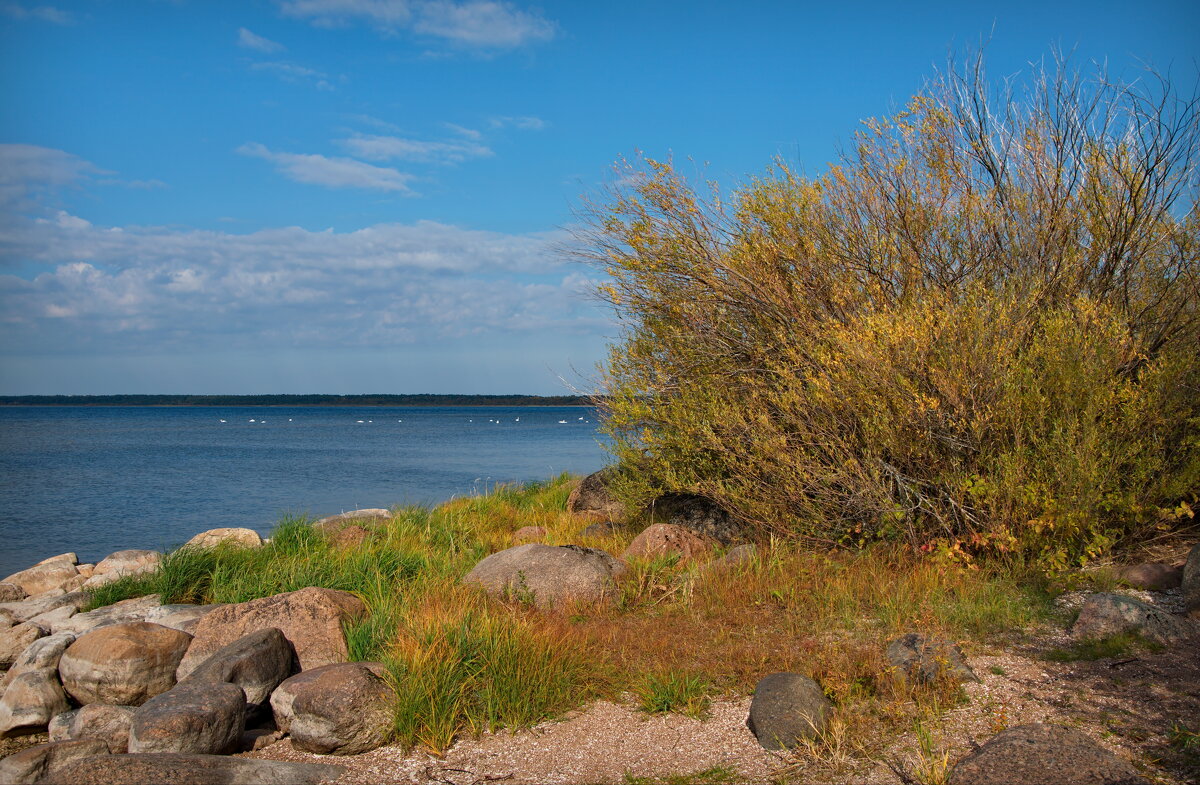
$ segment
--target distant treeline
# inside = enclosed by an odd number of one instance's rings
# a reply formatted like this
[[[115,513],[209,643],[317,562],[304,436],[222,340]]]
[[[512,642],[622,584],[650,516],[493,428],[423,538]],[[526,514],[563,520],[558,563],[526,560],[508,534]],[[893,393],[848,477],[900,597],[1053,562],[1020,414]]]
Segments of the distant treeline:
[[[595,404],[596,399],[588,396],[478,395],[431,394],[321,395],[66,395],[0,396],[0,406],[26,405],[43,406],[63,405],[84,406],[578,406]]]

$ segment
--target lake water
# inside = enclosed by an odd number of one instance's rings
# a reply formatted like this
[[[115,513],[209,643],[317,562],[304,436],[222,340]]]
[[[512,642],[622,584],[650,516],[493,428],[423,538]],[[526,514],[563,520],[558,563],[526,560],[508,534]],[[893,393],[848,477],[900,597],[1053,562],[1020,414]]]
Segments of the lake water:
[[[197,532],[218,527],[249,527],[266,535],[284,514],[330,515],[348,510],[415,503],[429,504],[481,492],[498,483],[543,480],[562,472],[591,473],[606,463],[594,409],[573,407],[0,407],[0,578],[59,552],[76,551],[81,562],[95,561],[116,550],[132,548],[164,549],[181,544]]]

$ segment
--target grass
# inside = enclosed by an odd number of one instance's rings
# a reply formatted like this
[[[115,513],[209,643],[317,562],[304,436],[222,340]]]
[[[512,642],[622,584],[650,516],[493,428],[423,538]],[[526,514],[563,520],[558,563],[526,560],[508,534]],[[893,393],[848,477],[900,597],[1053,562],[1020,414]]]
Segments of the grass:
[[[812,754],[838,766],[878,748],[887,732],[911,730],[915,721],[955,699],[948,688],[905,685],[892,680],[882,650],[889,639],[908,631],[938,633],[959,640],[987,640],[1044,620],[1051,609],[1048,591],[1019,564],[965,565],[919,557],[896,547],[879,546],[858,551],[815,551],[783,540],[761,543],[756,557],[727,570],[707,571],[702,563],[663,558],[632,560],[615,603],[543,613],[517,600],[495,603],[457,581],[484,556],[512,545],[512,533],[523,526],[544,526],[546,544],[578,543],[620,554],[634,535],[621,529],[598,537],[580,537],[590,520],[564,511],[573,479],[564,475],[549,481],[455,500],[432,509],[413,507],[396,510],[391,518],[362,524],[370,534],[360,544],[341,546],[303,519],[285,519],[262,548],[182,548],[167,555],[157,573],[123,579],[94,592],[92,607],[156,592],[165,602],[238,602],[313,585],[349,591],[364,599],[370,613],[345,629],[352,659],[383,661],[396,696],[393,707],[395,741],[442,752],[460,734],[533,725],[593,700],[632,693],[643,711],[704,717],[714,696],[750,693],[759,678],[773,671],[799,672],[817,679],[836,704],[835,732],[816,742]],[[719,772],[684,781],[724,782]]]
[[[1056,647],[1045,652],[1046,659],[1055,662],[1092,661],[1100,659],[1121,657],[1139,650],[1159,651],[1163,649],[1162,645],[1146,639],[1134,632],[1125,632],[1106,637],[1084,639],[1062,647]]]
[[[687,774],[668,775],[663,777],[646,777],[636,776],[627,772],[623,779],[623,785],[727,785],[740,781],[738,774],[735,770],[727,767],[718,766]]]

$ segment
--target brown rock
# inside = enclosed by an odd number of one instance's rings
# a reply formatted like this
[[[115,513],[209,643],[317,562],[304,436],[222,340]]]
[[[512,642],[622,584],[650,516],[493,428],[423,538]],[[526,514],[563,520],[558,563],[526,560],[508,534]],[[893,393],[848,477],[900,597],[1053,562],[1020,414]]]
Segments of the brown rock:
[[[47,727],[47,732],[50,742],[71,740],[70,726],[73,720],[79,710],[68,710],[55,715],[50,720]]]
[[[242,689],[251,710],[265,704],[276,687],[297,669],[296,654],[292,645],[277,628],[267,628],[249,634],[217,650],[179,683],[233,683]]]
[[[333,545],[337,547],[346,548],[356,547],[365,541],[370,537],[370,533],[364,528],[355,524],[344,527],[330,536],[330,540]]]
[[[348,660],[348,653],[342,624],[365,613],[366,608],[362,601],[348,592],[319,588],[307,588],[297,591],[220,607],[207,614],[197,625],[194,639],[178,670],[178,678],[185,678],[202,662],[222,647],[252,632],[273,627],[279,629],[295,648],[302,670]]]
[[[71,632],[77,635],[81,635],[104,626],[113,624],[147,620],[147,616],[153,608],[160,607],[160,595],[155,594],[125,600],[87,612],[75,614],[65,620],[51,624],[52,632]]]
[[[47,630],[36,623],[24,622],[5,630],[0,631],[0,667],[5,668],[11,667],[29,645],[40,638],[46,636]]]
[[[245,727],[246,711],[245,697],[240,687],[227,683],[195,682],[178,685],[169,691],[155,696],[134,711],[129,738],[128,748],[131,753],[172,753],[229,754],[237,751]]]
[[[76,639],[72,633],[60,633],[39,638],[27,646],[13,662],[10,668],[0,680],[0,692],[14,679],[22,673],[34,670],[45,669],[56,671],[61,657],[66,648]]]
[[[57,774],[51,774],[41,781],[47,785],[145,785],[149,783],[169,783],[173,785],[317,785],[335,780],[346,769],[336,765],[298,763],[214,755],[165,753],[98,756],[85,758]]]
[[[344,528],[353,523],[373,523],[390,521],[393,516],[390,510],[379,508],[356,510],[322,518],[313,524],[313,528],[323,533],[332,534]]]
[[[62,607],[71,607],[73,612],[77,611],[89,602],[88,594],[81,592],[70,592],[52,591],[16,602],[0,604],[0,611],[6,614],[16,623],[26,622],[40,615]]]
[[[660,523],[651,525],[639,534],[630,544],[622,555],[622,559],[639,558],[650,558],[678,554],[681,561],[688,561],[708,553],[715,544],[714,540],[696,534],[682,527],[671,524]]]
[[[7,785],[23,785],[41,782],[47,775],[84,758],[107,754],[107,749],[104,743],[93,739],[74,741],[70,740],[40,744],[27,748],[5,758],[0,763],[0,783]]]
[[[246,528],[218,528],[199,533],[192,538],[184,545],[201,548],[211,548],[223,543],[228,543],[236,546],[249,547],[260,547],[263,543],[262,538],[256,531]]]
[[[105,741],[109,752],[113,754],[122,754],[128,751],[129,738],[135,707],[103,704],[96,703],[87,705],[73,713],[66,733],[70,739],[99,739]]]
[[[1165,591],[1179,586],[1182,579],[1182,566],[1175,566],[1159,562],[1154,562],[1126,566],[1120,569],[1118,573],[1122,581],[1128,585],[1136,588],[1157,591]]]
[[[616,475],[615,466],[606,468],[585,477],[580,482],[571,492],[567,501],[567,508],[569,512],[580,514],[594,514],[619,519],[624,517],[624,506],[612,496],[609,490],[609,486]]]
[[[272,707],[275,713],[277,727],[289,733],[294,748],[319,754],[356,754],[374,749],[386,743],[391,722],[391,714],[387,702],[392,693],[385,683],[368,668],[358,663],[344,663],[307,671],[284,681],[272,696]],[[346,711],[349,706],[355,707],[355,711]]]
[[[550,546],[538,544],[526,544],[495,553],[482,560],[464,577],[463,584],[479,584],[490,594],[547,607],[571,601],[597,601],[609,596],[615,590],[615,579],[625,571],[625,565],[604,551],[578,546]]]
[[[541,526],[524,526],[514,532],[512,540],[515,544],[522,544],[532,542],[538,542],[544,539],[547,533],[546,528]]]
[[[25,599],[29,594],[20,586],[13,583],[0,582],[0,603],[15,602]]]
[[[189,604],[160,605],[150,610],[146,615],[145,621],[151,622],[192,634],[202,618],[216,608],[223,607],[222,604],[199,605]]]
[[[161,564],[162,554],[152,550],[121,550],[110,555],[95,565],[91,575],[82,586],[89,589],[108,584],[127,576],[144,574],[156,571]]]
[[[187,633],[146,622],[131,622],[111,625],[94,630],[78,638],[64,653],[59,665],[63,686],[71,696],[81,704],[100,703],[137,706],[174,686],[176,670],[192,639]]]
[[[13,679],[6,689],[0,703],[0,738],[36,733],[46,729],[51,719],[69,708],[69,704],[56,673],[47,669],[26,671]]]
[[[952,785],[1149,785],[1131,765],[1100,746],[1078,730],[1038,723],[1011,728],[998,734],[955,764],[948,781]]]
[[[67,582],[79,574],[75,566],[76,561],[74,553],[69,553],[47,559],[34,566],[6,577],[0,582],[17,585],[29,595],[37,595],[51,590],[62,589]]]

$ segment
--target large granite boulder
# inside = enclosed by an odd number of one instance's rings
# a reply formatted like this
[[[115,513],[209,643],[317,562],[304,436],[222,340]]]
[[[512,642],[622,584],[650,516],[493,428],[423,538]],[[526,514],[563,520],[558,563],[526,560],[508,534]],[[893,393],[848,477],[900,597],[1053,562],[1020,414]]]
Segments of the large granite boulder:
[[[22,673],[34,670],[47,669],[56,672],[61,657],[66,649],[75,639],[75,635],[68,633],[59,633],[39,638],[26,647],[14,661],[9,669],[0,680],[0,691],[7,687],[10,682]]]
[[[225,683],[196,682],[181,684],[152,698],[134,711],[129,735],[128,748],[130,753],[172,753],[229,754],[237,751],[246,722],[246,706],[244,693],[237,685]],[[341,710],[353,714],[359,711],[357,706],[345,705]]]
[[[366,613],[366,606],[359,598],[348,592],[312,587],[301,590],[216,608],[203,617],[195,629],[195,637],[178,670],[178,678],[182,680],[219,649],[252,632],[273,627],[279,629],[295,649],[302,670],[348,660],[348,651],[342,625]]]
[[[160,606],[160,596],[156,594],[125,600],[87,612],[74,614],[65,620],[52,624],[53,632],[69,632],[80,635],[107,625],[146,620],[147,615],[155,608]]]
[[[12,583],[0,582],[0,603],[16,602],[24,599],[29,595],[26,591],[18,585]]]
[[[108,752],[115,754],[122,754],[128,751],[129,738],[135,707],[94,703],[84,706],[77,711],[71,712],[65,735],[71,739],[102,739],[108,746]]]
[[[1186,634],[1180,621],[1175,617],[1138,599],[1121,594],[1099,593],[1088,596],[1081,607],[1079,615],[1071,628],[1071,635],[1077,639],[1098,639],[1129,632],[1135,633],[1151,641],[1165,645],[1178,641]]]
[[[714,540],[705,536],[698,535],[689,530],[677,525],[660,523],[649,526],[634,539],[620,557],[625,560],[632,558],[649,558],[672,555],[678,555],[681,562],[695,559],[710,552],[715,544]]]
[[[74,553],[67,553],[44,560],[33,566],[4,578],[0,582],[19,586],[27,595],[34,596],[50,591],[61,590],[79,575],[76,566],[77,560]]]
[[[72,614],[86,605],[90,600],[86,593],[73,591],[69,592],[63,592],[52,591],[43,594],[32,596],[20,601],[9,603],[0,603],[0,612],[10,618],[15,625],[32,620],[39,616],[63,607],[71,608]]]
[[[5,758],[0,763],[0,782],[4,785],[32,785],[40,782],[49,775],[57,775],[59,771],[84,758],[107,754],[108,750],[103,742],[93,739],[86,740],[50,742],[29,747]]]
[[[58,665],[64,688],[79,704],[100,703],[137,706],[174,686],[176,670],[192,640],[191,635],[146,621],[109,625],[84,634],[67,648]]]
[[[381,746],[387,741],[391,722],[391,713],[387,704],[392,693],[383,680],[362,663],[345,663],[327,666],[303,672],[284,681],[270,698],[277,727],[289,734],[295,748],[319,754],[358,754]],[[355,711],[346,711],[347,706],[353,706]]]
[[[704,497],[692,494],[673,493],[658,497],[644,510],[641,517],[680,526],[696,534],[713,539],[724,545],[730,545],[746,538],[746,527],[714,502]]]
[[[1079,731],[1060,726],[1037,723],[1011,728],[998,734],[955,764],[948,779],[949,785],[1149,785],[1131,765],[1108,751]]]
[[[251,712],[263,706],[277,686],[294,673],[298,666],[295,649],[278,628],[267,628],[249,634],[220,648],[195,668],[179,683],[230,683],[241,687]]]
[[[162,554],[156,551],[131,549],[115,552],[96,564],[82,586],[85,590],[91,589],[117,581],[122,577],[145,574],[156,571],[161,564]]]
[[[610,518],[622,518],[624,514],[624,507],[610,492],[609,487],[616,474],[616,467],[608,467],[585,477],[571,492],[567,501],[567,510],[573,513],[601,515]]]
[[[758,681],[752,700],[747,725],[764,749],[775,750],[795,747],[801,740],[815,738],[826,729],[834,708],[818,683],[810,678],[794,673],[773,673]]]
[[[930,684],[980,680],[967,663],[959,646],[945,639],[914,633],[908,633],[890,642],[886,649],[886,656],[896,676],[901,680],[924,684]]]
[[[24,622],[4,630],[0,630],[0,668],[9,668],[33,642],[47,635],[48,631],[40,625],[32,622]]]
[[[1184,603],[1186,613],[1192,618],[1200,618],[1200,543],[1197,543],[1190,551],[1184,566],[1181,578],[1180,590]]]
[[[263,543],[262,537],[255,531],[247,528],[218,528],[202,532],[192,537],[185,545],[198,548],[211,548],[224,543],[242,547],[260,547]]]
[[[539,544],[525,544],[494,553],[481,561],[463,578],[463,583],[480,585],[490,594],[548,607],[572,601],[597,601],[610,595],[615,590],[615,580],[627,569],[623,563],[601,550],[576,546],[550,546]]]
[[[145,621],[154,623],[191,634],[194,634],[196,628],[203,617],[216,608],[224,606],[220,604],[198,605],[190,604],[161,605],[152,609],[146,614]]]
[[[46,785],[145,785],[149,783],[169,783],[173,785],[317,785],[334,781],[346,769],[337,765],[300,763],[198,754],[177,754],[167,753],[94,756],[77,761],[68,769],[59,769],[40,781]]]
[[[40,732],[46,729],[51,719],[69,708],[67,696],[64,692],[56,673],[47,669],[25,671],[10,682],[0,700],[0,738]]]

